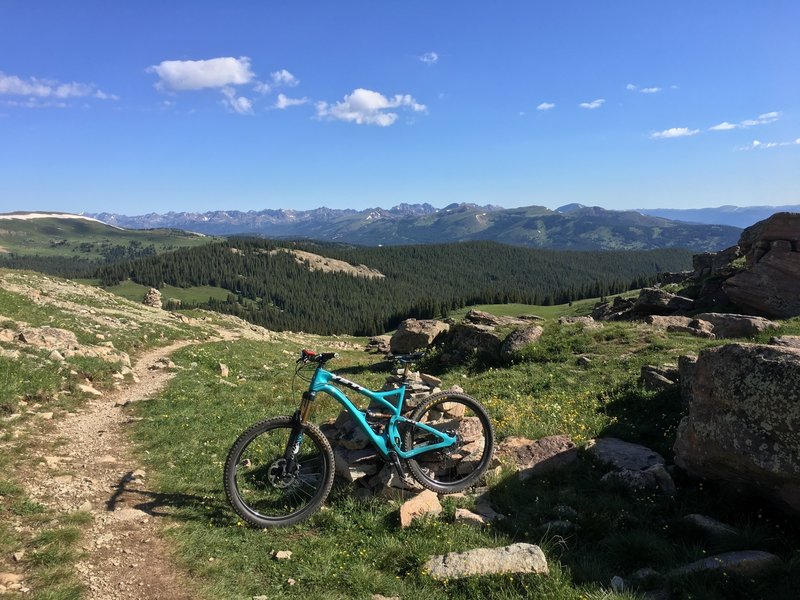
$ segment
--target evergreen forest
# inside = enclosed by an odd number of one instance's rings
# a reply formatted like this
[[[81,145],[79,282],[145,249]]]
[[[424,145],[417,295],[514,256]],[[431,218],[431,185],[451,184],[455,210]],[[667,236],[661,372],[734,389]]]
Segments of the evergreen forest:
[[[450,311],[472,304],[494,303],[557,304],[579,299],[614,294],[654,283],[659,272],[690,269],[692,252],[674,248],[644,251],[561,251],[523,248],[491,242],[382,247],[363,247],[328,243],[275,241],[252,238],[232,238],[226,241],[100,266],[96,275],[106,287],[130,279],[145,286],[160,287],[166,284],[178,287],[217,286],[230,292],[225,300],[211,298],[197,305],[233,315],[273,330],[305,331],[326,335],[333,334],[374,335],[389,331],[406,318],[446,317]],[[341,272],[312,271],[287,252],[271,252],[279,248],[301,250],[379,270],[386,278],[364,278]]]

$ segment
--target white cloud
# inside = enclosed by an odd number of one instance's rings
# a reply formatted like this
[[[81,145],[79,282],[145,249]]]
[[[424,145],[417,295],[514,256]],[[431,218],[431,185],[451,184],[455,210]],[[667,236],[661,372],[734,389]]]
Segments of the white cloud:
[[[63,99],[92,97],[103,100],[118,100],[118,96],[104,92],[92,84],[74,82],[66,83],[61,83],[55,80],[37,78],[33,77],[25,79],[12,75],[8,75],[0,70],[0,95],[28,96],[32,98],[54,98]],[[37,103],[37,107],[45,106],[45,104]],[[22,106],[28,103],[17,103]]]
[[[420,61],[429,65],[435,64],[439,59],[439,55],[435,52],[431,51],[424,54],[418,57]]]
[[[780,116],[780,112],[775,111],[766,113],[760,115],[755,119],[750,119],[740,122],[740,127],[749,127],[757,125],[766,124],[774,122],[778,120]]]
[[[684,127],[680,127],[676,128],[672,128],[650,134],[651,139],[662,139],[683,137],[692,136],[698,134],[700,130],[698,129],[691,129]]]
[[[626,90],[636,92],[647,94],[653,94],[662,91],[662,87],[655,87],[657,86],[640,88],[636,85],[630,83],[626,85]]]
[[[796,138],[795,140],[783,142],[762,142],[758,140],[754,140],[750,145],[739,149],[741,150],[766,149],[777,147],[782,147],[789,146],[800,145],[800,138]]]
[[[254,89],[255,91],[264,95],[268,94],[273,91],[274,88],[283,87],[296,87],[301,82],[292,73],[285,69],[283,69],[271,73],[271,83],[257,81]]]
[[[546,111],[550,110],[556,106],[555,103],[543,102],[536,107],[538,111]]]
[[[250,67],[250,59],[246,57],[235,58],[231,57],[221,57],[205,60],[179,60],[163,61],[159,64],[148,67],[147,72],[155,73],[160,79],[156,86],[160,89],[167,89],[175,91],[194,90],[209,88],[222,88],[226,86],[246,84],[252,80],[254,75]]]
[[[222,101],[223,105],[238,114],[253,114],[252,103],[248,98],[241,96],[237,96],[234,88],[227,86],[221,89],[224,98]]]
[[[605,103],[605,99],[597,99],[590,102],[584,102],[579,104],[580,107],[583,108],[592,110],[601,107]]]
[[[407,108],[415,112],[425,112],[428,107],[419,103],[409,94],[398,94],[390,99],[377,92],[358,87],[350,94],[345,96],[343,101],[332,104],[322,101],[316,103],[317,118],[322,118],[339,120],[360,124],[375,125],[383,127],[392,125],[398,119],[398,114],[394,112],[389,112],[389,109]]]
[[[292,73],[285,69],[284,69],[271,73],[272,82],[274,86],[278,86],[293,87],[297,86],[300,82]]]
[[[301,98],[290,98],[285,95],[281,93],[277,95],[277,99],[274,105],[274,108],[281,109],[285,109],[292,106],[297,106],[305,104],[308,102],[308,98],[305,97]]]
[[[735,124],[726,121],[714,126],[710,127],[709,130],[714,131],[722,131],[740,128],[745,128],[772,123],[776,121],[780,118],[781,114],[779,111],[771,111],[773,112],[764,113],[753,119],[747,119]]]

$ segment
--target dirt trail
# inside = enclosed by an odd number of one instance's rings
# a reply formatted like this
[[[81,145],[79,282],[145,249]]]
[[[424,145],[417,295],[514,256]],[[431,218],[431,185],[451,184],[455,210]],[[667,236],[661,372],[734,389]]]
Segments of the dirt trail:
[[[148,399],[164,388],[173,374],[162,368],[151,368],[178,349],[197,342],[183,341],[140,355],[134,369],[138,382],[114,392],[88,401],[80,410],[58,421],[53,437],[63,441],[55,456],[43,457],[49,476],[32,478],[27,485],[29,493],[38,501],[65,513],[78,509],[91,510],[94,519],[84,530],[83,547],[87,556],[75,567],[87,590],[86,597],[92,600],[133,600],[168,599],[180,600],[192,598],[188,579],[171,561],[169,549],[159,535],[162,525],[158,519],[170,510],[158,502],[159,495],[148,485],[148,476],[134,460],[128,434],[131,423],[129,413],[121,408],[122,403]]]

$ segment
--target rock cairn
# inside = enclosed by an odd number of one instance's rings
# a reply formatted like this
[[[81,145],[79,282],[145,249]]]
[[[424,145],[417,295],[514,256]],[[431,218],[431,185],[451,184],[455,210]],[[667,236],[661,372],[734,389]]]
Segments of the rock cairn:
[[[364,499],[376,496],[387,499],[402,500],[421,492],[423,488],[408,475],[404,481],[398,475],[394,467],[382,460],[373,448],[367,436],[355,422],[349,413],[343,410],[336,419],[322,425],[320,429],[330,442],[334,451],[336,472],[342,478],[354,484],[356,497]],[[411,372],[404,378],[404,369],[397,369],[387,379],[381,391],[398,390],[402,384],[406,386],[406,397],[403,414],[408,416],[430,395],[441,391],[441,380],[425,373]],[[475,418],[457,414],[460,405],[453,405],[453,412],[440,415],[445,419],[458,421],[459,430],[466,441],[481,442],[479,437],[469,440],[470,431],[480,433]],[[375,431],[383,431],[387,418],[367,418]],[[376,403],[370,403],[367,410],[384,413],[384,409]],[[449,391],[464,392],[457,386],[453,386]],[[476,443],[481,449],[483,444]]]
[[[162,301],[161,294],[159,290],[155,288],[150,288],[145,295],[143,300],[143,304],[155,308],[162,308]]]

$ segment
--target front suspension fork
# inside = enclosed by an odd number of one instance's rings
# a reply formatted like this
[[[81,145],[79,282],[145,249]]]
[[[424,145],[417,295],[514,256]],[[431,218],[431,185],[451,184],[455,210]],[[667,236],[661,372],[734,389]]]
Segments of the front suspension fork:
[[[303,433],[308,422],[308,418],[314,398],[314,392],[304,392],[300,407],[293,415],[293,419],[292,430],[284,452],[284,456],[287,473],[293,473],[296,467],[296,461],[303,439]]]

